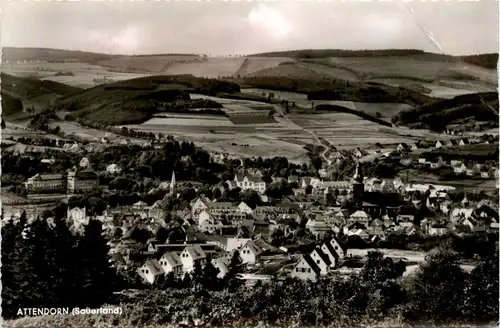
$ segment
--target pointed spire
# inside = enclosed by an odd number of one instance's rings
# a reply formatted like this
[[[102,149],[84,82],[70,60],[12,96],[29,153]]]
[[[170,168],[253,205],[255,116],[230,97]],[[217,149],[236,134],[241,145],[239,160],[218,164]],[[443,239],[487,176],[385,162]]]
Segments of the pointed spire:
[[[364,179],[362,170],[358,162],[356,165],[355,175],[354,173],[353,180],[354,180],[360,183],[362,183]]]

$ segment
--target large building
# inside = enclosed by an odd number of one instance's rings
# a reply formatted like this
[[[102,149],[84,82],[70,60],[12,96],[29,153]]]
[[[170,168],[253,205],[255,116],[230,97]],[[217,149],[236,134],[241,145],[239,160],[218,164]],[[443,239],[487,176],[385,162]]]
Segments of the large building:
[[[253,190],[261,194],[264,194],[266,190],[266,182],[263,181],[261,177],[256,176],[246,175],[236,174],[234,180],[239,188],[241,188],[241,190]]]
[[[61,173],[47,173],[49,174],[41,173],[37,174],[27,180],[24,185],[28,194],[66,193],[71,194],[82,193],[90,191],[99,186],[99,179],[97,174],[93,171],[89,169],[81,170],[74,167],[65,174]]]

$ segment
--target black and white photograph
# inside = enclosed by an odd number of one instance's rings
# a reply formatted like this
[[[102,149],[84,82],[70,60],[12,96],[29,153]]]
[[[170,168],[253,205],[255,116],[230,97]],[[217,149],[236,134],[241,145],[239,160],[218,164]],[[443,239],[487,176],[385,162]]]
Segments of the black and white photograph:
[[[1,96],[1,326],[12,328],[129,328],[218,327],[271,328],[278,327],[359,328],[487,328],[499,326],[499,99],[498,95],[499,1],[319,1],[207,1],[6,1],[0,3]]]

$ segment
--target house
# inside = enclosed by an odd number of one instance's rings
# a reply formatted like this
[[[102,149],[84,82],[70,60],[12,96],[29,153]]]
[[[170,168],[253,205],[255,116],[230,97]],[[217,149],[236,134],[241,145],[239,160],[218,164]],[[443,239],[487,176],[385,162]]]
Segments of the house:
[[[464,146],[469,144],[470,143],[468,139],[467,138],[463,138],[459,140],[458,145],[460,146]]]
[[[320,269],[320,274],[322,275],[326,275],[329,271],[330,273],[330,268],[332,264],[329,257],[319,248],[315,248],[311,253],[310,256],[316,264]]]
[[[138,268],[137,271],[140,277],[146,282],[150,284],[154,284],[154,283],[158,278],[160,276],[164,274],[165,273],[160,264],[156,259],[152,259],[145,262],[144,265]]]
[[[400,162],[401,165],[405,166],[409,166],[411,165],[413,161],[411,157],[409,156],[402,156]]]
[[[310,218],[306,224],[306,229],[308,229],[313,235],[318,236],[323,236],[327,231],[331,231],[332,227],[328,225],[325,221],[318,221]]]
[[[226,241],[224,249],[229,252],[233,251],[242,247],[248,242],[252,240],[253,239],[248,238],[244,238],[232,237],[231,238],[227,238]]]
[[[250,240],[241,248],[240,252],[240,256],[242,259],[242,263],[250,264],[252,265],[260,261],[260,256],[263,252],[262,248],[255,243],[255,242],[256,241]]]
[[[252,208],[249,207],[245,202],[241,202],[238,206],[238,208],[240,211],[249,215],[253,214],[253,212]]]
[[[198,263],[203,266],[206,260],[206,256],[204,252],[199,245],[189,245],[181,252],[180,256],[184,271],[187,272],[194,270],[195,265]]]
[[[335,265],[336,262],[338,262],[338,259],[344,259],[346,251],[346,250],[339,242],[335,237],[333,237],[322,245],[322,249],[327,255],[331,255],[335,258],[330,257],[331,262]]]
[[[417,150],[418,149],[418,145],[416,143],[412,143],[411,145],[410,143],[410,149],[413,150]]]
[[[293,269],[291,273],[291,277],[306,280],[316,281],[318,277],[321,273],[321,270],[311,257],[309,254],[304,254]]]
[[[431,223],[428,229],[428,234],[431,236],[440,236],[445,235],[449,233],[449,230],[447,226],[443,224],[439,223]]]
[[[261,179],[263,178],[258,176],[246,175],[236,174],[234,180],[239,188],[241,188],[241,190],[253,190],[261,194],[264,194],[266,190],[266,183]]]
[[[443,148],[444,146],[444,142],[440,140],[438,140],[437,142],[436,140],[435,147],[435,148],[440,149],[438,148]]]
[[[208,209],[208,205],[207,204],[211,202],[211,201],[203,197],[198,197],[191,205],[191,213],[193,217],[195,217],[204,210]]]
[[[167,252],[160,258],[159,262],[163,270],[166,274],[172,272],[175,274],[181,274],[183,270],[183,265],[177,253],[173,252]]]
[[[371,220],[371,219],[370,215],[365,212],[366,211],[358,210],[349,216],[349,222],[356,222],[361,223],[367,225]]]
[[[460,162],[453,165],[452,163],[453,169],[455,174],[460,175],[466,173],[467,168],[464,163]]]

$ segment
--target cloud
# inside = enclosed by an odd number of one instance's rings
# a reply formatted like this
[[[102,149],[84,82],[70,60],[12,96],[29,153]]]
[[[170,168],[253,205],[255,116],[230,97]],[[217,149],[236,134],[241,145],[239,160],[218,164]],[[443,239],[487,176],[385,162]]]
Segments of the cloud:
[[[101,2],[82,1],[78,2],[6,2],[3,9],[1,40],[3,46],[26,46],[74,49],[110,53],[149,53],[190,52],[219,54],[226,53],[253,53],[289,49],[312,48],[369,49],[396,48],[415,48],[430,51],[437,51],[415,20],[399,2],[317,2],[282,1],[272,2],[225,2],[221,1],[199,2],[195,1]],[[439,1],[425,3],[411,2],[414,12],[448,54],[465,54],[498,51],[498,5],[497,1],[465,2],[450,2]]]

